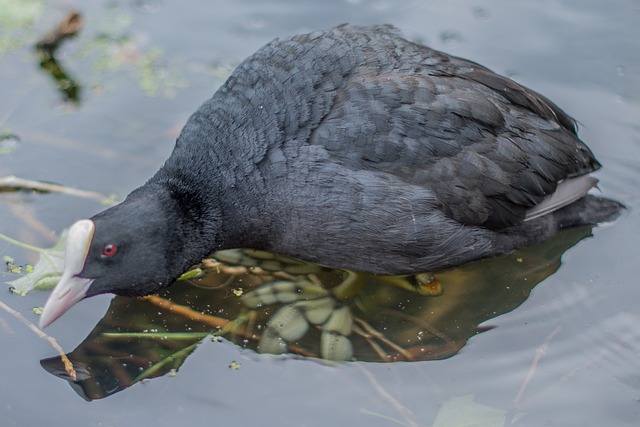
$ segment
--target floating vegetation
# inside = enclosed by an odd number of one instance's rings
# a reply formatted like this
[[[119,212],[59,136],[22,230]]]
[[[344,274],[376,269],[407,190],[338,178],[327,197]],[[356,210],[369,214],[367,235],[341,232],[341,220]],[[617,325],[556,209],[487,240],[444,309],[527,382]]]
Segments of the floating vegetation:
[[[0,155],[10,154],[14,152],[17,148],[20,141],[19,137],[17,135],[7,132],[3,132],[5,133],[0,134]]]
[[[186,87],[187,82],[180,71],[167,59],[163,49],[157,46],[146,46],[142,38],[133,34],[134,19],[131,12],[115,4],[110,4],[103,13],[88,19],[86,24],[79,12],[71,12],[64,16],[54,28],[46,32],[37,26],[44,13],[46,3],[41,0],[0,0],[0,55],[32,45],[37,49],[41,68],[51,75],[65,100],[75,104],[79,103],[82,86],[88,85],[96,91],[104,90],[104,74],[125,71],[136,81],[139,88],[148,96],[175,97],[178,89]],[[82,37],[78,37],[75,46],[66,56],[64,65],[54,53],[64,40],[74,37],[83,26],[85,28]],[[74,78],[67,68],[72,68],[78,60],[88,60],[94,75],[87,78]],[[34,40],[34,35],[40,35],[39,40]],[[3,150],[0,144],[0,155]]]
[[[2,234],[0,234],[0,239],[29,250],[33,250],[39,254],[39,259],[35,266],[23,268],[15,265],[14,260],[10,257],[5,256],[4,259],[8,269],[14,273],[19,274],[24,270],[27,274],[21,275],[18,279],[8,282],[11,286],[11,292],[23,296],[32,289],[49,289],[55,286],[60,279],[64,265],[64,251],[66,239],[66,233],[63,233],[60,239],[53,247],[45,249],[23,243]]]
[[[177,88],[186,87],[186,81],[180,78],[178,74],[169,67],[167,62],[164,58],[164,53],[162,49],[158,48],[154,48],[141,56],[134,73],[137,78],[138,85],[147,95],[152,96],[158,95],[167,98],[171,98],[175,97]]]
[[[173,98],[179,88],[185,87],[187,83],[180,73],[174,70],[165,56],[163,49],[156,46],[148,47],[143,47],[139,37],[132,35],[133,18],[130,13],[114,5],[98,18],[91,26],[98,30],[93,36],[84,41],[78,52],[80,58],[90,58],[93,62],[93,70],[97,75],[94,79],[98,81],[102,80],[102,74],[116,72],[122,70],[129,70],[130,74],[137,82],[139,88],[149,96],[160,96],[168,98]],[[101,88],[102,84],[93,84],[94,88]]]
[[[29,43],[34,32],[34,26],[36,22],[42,15],[44,8],[44,1],[40,0],[33,0],[29,1],[19,0],[0,0],[0,56],[11,50],[17,49],[24,46]]]

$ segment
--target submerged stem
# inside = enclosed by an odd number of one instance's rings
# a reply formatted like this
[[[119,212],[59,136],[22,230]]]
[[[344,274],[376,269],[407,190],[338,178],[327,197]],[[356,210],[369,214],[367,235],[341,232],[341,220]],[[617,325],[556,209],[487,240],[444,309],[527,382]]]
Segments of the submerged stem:
[[[42,248],[30,245],[26,243],[22,242],[0,233],[0,239],[8,242],[12,244],[20,247],[24,249],[30,250],[43,254],[47,253],[46,252],[46,250]]]
[[[201,341],[199,341],[174,353],[140,373],[133,381],[133,384],[148,377],[156,373],[162,368],[169,363],[173,362],[177,359],[188,354],[192,351],[199,345]]]

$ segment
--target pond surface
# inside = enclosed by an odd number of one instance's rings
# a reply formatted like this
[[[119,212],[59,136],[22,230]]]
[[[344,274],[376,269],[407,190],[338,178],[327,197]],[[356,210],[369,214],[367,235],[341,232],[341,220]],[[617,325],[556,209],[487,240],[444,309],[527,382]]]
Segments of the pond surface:
[[[170,314],[156,301],[101,296],[84,301],[46,330],[71,357],[79,377],[70,388],[55,349],[5,310],[0,310],[0,377],[0,417],[3,426],[169,426],[177,423],[302,426],[347,425],[394,426],[516,425],[521,426],[637,426],[640,422],[640,324],[639,250],[640,215],[640,5],[635,1],[452,1],[446,2],[402,1],[214,1],[170,2],[158,0],[83,2],[0,0],[0,8],[12,12],[0,22],[0,177],[11,175],[97,192],[119,200],[150,177],[166,159],[186,118],[221,84],[236,64],[273,38],[348,22],[361,24],[392,23],[409,38],[479,62],[548,96],[581,123],[580,134],[604,166],[598,174],[601,192],[629,207],[615,223],[563,233],[545,244],[436,275],[433,295],[417,293],[416,289],[369,281],[342,296],[355,326],[349,345],[357,361],[337,364],[302,356],[336,355],[323,349],[318,332],[290,342],[278,336],[272,347],[298,354],[294,356],[262,354],[253,350],[266,329],[278,327],[268,319],[285,302],[259,304],[268,311],[248,318],[218,342],[207,333],[224,328],[239,313],[246,313],[246,294],[264,284],[255,282],[256,270],[212,264],[206,277],[175,286],[160,297],[192,312]],[[0,192],[0,233],[40,247],[51,246],[64,228],[105,208],[94,200],[70,195]],[[78,36],[61,45],[55,73],[31,47],[75,6],[82,13],[83,27]],[[6,291],[0,300],[37,324],[32,308],[42,306],[48,293],[36,290],[22,297]],[[18,266],[36,262],[37,254],[0,241],[0,255],[12,257]],[[295,271],[288,279],[341,281],[336,272]],[[15,273],[1,272],[2,283],[15,279]],[[155,331],[166,333],[166,338],[139,335]],[[196,313],[206,315],[199,323],[187,320]],[[265,268],[267,281],[278,279]],[[297,335],[279,328],[274,334]]]

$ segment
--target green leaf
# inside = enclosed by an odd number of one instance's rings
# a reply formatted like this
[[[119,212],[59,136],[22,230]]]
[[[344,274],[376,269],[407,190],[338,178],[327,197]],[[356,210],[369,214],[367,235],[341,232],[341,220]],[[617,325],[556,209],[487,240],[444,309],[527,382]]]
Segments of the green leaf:
[[[33,289],[49,289],[55,286],[60,279],[64,266],[64,253],[67,234],[65,230],[60,239],[53,247],[46,249],[29,247],[39,252],[39,259],[33,268],[25,269],[28,273],[15,280],[8,282],[12,287],[16,293],[23,295]]]
[[[476,403],[473,394],[469,394],[461,397],[455,397],[445,402],[439,411],[432,427],[504,427],[506,419],[506,412],[498,409]]]
[[[26,296],[27,292],[28,291],[20,291],[16,290],[12,285],[10,288],[9,286],[9,292],[16,295],[21,296]]]
[[[5,256],[4,259],[7,271],[8,271],[14,274],[21,274],[22,270],[22,267],[15,264],[13,258],[9,256]]]
[[[178,281],[188,280],[197,278],[201,277],[205,275],[204,271],[200,268],[198,267],[194,267],[181,275],[177,280]]]

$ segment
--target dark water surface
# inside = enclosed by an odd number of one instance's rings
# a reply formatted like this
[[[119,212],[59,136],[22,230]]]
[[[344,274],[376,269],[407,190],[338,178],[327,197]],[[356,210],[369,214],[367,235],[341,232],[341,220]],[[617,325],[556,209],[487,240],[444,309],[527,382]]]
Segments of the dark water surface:
[[[5,426],[167,426],[181,424],[316,426],[332,425],[413,426],[507,425],[528,426],[636,426],[640,424],[640,254],[637,243],[640,230],[640,5],[635,1],[406,1],[177,1],[144,0],[115,2],[1,1],[13,13],[12,26],[0,21],[0,148],[0,175],[48,181],[122,197],[145,181],[163,163],[186,119],[224,80],[234,66],[272,38],[345,23],[393,23],[408,37],[485,65],[547,95],[581,123],[580,134],[605,167],[598,174],[602,193],[625,203],[629,208],[616,223],[562,235],[542,246],[438,276],[444,295],[425,297],[390,285],[365,286],[353,300],[353,314],[402,348],[398,353],[381,338],[361,336],[352,342],[358,362],[334,365],[306,358],[257,354],[254,340],[246,333],[231,334],[220,343],[201,337],[145,345],[144,339],[113,343],[102,332],[153,330],[200,332],[211,330],[162,313],[162,309],[140,302],[103,296],[83,301],[46,331],[69,353],[74,349],[78,368],[94,376],[75,390],[40,366],[40,360],[57,356],[54,349],[4,310],[0,310],[0,425]],[[104,208],[95,201],[59,194],[1,193],[0,198],[0,232],[36,246],[49,246],[55,239],[47,230],[58,231]],[[30,46],[73,7],[78,8],[85,21],[80,35],[59,48],[59,65],[81,89],[75,103],[39,65],[40,59]],[[233,318],[232,309],[217,302],[237,298],[232,289],[253,287],[236,279],[215,285],[215,304],[204,304],[199,287],[166,295],[174,301],[215,316]],[[22,298],[6,291],[0,300],[37,324],[32,308],[43,305],[48,293],[35,291]],[[35,254],[0,241],[0,255],[13,257],[18,264],[35,263]],[[137,383],[135,372],[165,357],[172,361]],[[318,337],[289,350],[318,356]],[[16,278],[4,271],[0,276],[3,282]],[[386,359],[414,362],[370,363]],[[136,314],[135,328],[126,322]],[[56,363],[42,362],[52,371]]]

